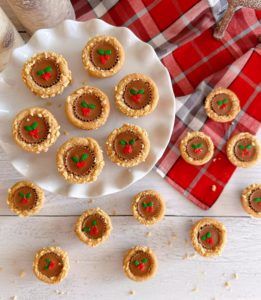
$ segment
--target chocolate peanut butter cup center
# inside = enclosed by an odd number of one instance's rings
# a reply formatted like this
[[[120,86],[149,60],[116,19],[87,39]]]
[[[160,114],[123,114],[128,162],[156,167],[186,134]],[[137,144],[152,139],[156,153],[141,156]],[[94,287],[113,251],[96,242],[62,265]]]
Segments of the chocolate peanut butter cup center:
[[[140,216],[148,220],[149,220],[155,217],[159,216],[160,212],[162,208],[161,203],[154,195],[146,195],[142,197],[141,197],[136,205],[137,205],[137,209]]]
[[[236,143],[234,147],[234,153],[237,159],[244,162],[249,162],[255,159],[256,153],[256,148],[251,139],[247,138],[245,138],[236,142]]]
[[[28,186],[24,186],[17,189],[14,193],[12,197],[12,200],[14,207],[20,211],[23,211],[30,210],[36,206],[38,198],[36,191],[32,188]]]
[[[152,268],[152,264],[153,262],[151,256],[147,253],[143,251],[137,251],[131,258],[129,264],[129,268],[132,274],[138,277],[142,277],[146,276],[151,273]]]
[[[259,213],[261,212],[261,189],[257,189],[253,191],[249,197],[249,204],[252,209],[256,212]]]
[[[220,232],[215,226],[211,225],[204,225],[200,230],[198,234],[198,240],[199,242],[204,248],[209,249],[214,249],[220,242]]]
[[[152,98],[152,94],[151,90],[150,83],[143,80],[133,80],[126,85],[125,90],[123,96],[125,104],[129,107],[136,110],[140,109],[144,107],[150,103]]]
[[[135,132],[127,130],[118,134],[115,138],[114,143],[114,149],[116,153],[120,158],[128,160],[136,158],[141,152],[144,145],[142,138],[138,136]]]
[[[53,59],[50,59],[46,58],[48,59],[43,59],[37,60],[31,69],[31,76],[35,83],[40,86],[44,88],[50,87],[56,84],[60,79],[60,69],[58,65]]]
[[[207,142],[206,141],[206,140],[200,137],[194,137],[188,141],[187,144],[186,149],[189,156],[195,160],[200,160],[204,158],[208,152],[209,151]]]
[[[111,43],[105,41],[101,41],[96,43],[95,44],[91,50],[91,60],[95,67],[96,67],[102,70],[108,70],[114,67],[117,63],[119,58],[118,57],[118,52],[115,48]]]
[[[88,238],[95,239],[101,238],[106,232],[107,231],[107,227],[103,217],[102,216],[98,214],[93,214],[95,215],[90,215],[85,218],[83,222],[82,227],[81,229]]]
[[[102,110],[101,100],[96,96],[92,94],[83,94],[78,98],[74,100],[73,107],[74,115],[80,120],[87,122],[93,121],[97,119],[101,116]]]
[[[38,264],[38,270],[44,275],[50,278],[59,276],[62,271],[64,265],[63,262],[62,258],[55,253],[53,252],[49,252],[40,257]]]
[[[20,124],[19,125],[19,134],[21,139],[25,142],[29,144],[38,144],[45,140],[47,138],[49,131],[49,125],[44,117],[36,115],[30,116],[32,115],[28,115],[28,116],[21,120]]]
[[[230,96],[224,93],[222,93],[214,96],[211,101],[211,107],[213,111],[217,114],[221,116],[229,115],[233,105],[233,103]]]
[[[66,168],[68,172],[73,174],[77,176],[84,176],[88,174],[95,166],[95,156],[93,152],[87,146],[83,146],[79,145],[80,146],[74,146],[67,151],[64,158],[64,163]]]

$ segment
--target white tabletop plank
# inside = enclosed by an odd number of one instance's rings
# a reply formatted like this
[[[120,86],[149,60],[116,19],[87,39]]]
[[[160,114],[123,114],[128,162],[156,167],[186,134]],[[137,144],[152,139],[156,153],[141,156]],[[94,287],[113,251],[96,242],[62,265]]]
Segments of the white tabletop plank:
[[[27,219],[23,219],[16,217],[2,217],[0,229],[0,250],[1,256],[0,265],[3,269],[0,274],[1,296],[4,300],[15,295],[20,299],[58,299],[62,296],[56,294],[56,290],[64,294],[61,299],[152,299],[200,299],[250,299],[260,299],[260,284],[261,277],[260,262],[261,256],[260,247],[256,247],[261,244],[261,223],[249,218],[242,218],[239,223],[237,218],[221,218],[228,230],[228,242],[222,256],[212,259],[203,258],[197,255],[187,259],[183,259],[188,255],[193,255],[194,251],[188,241],[191,224],[198,218],[178,217],[166,217],[160,224],[147,228],[139,223],[132,217],[112,217],[113,228],[111,238],[100,247],[90,248],[79,241],[73,231],[76,217],[34,217]],[[69,252],[71,268],[68,277],[60,284],[56,286],[49,286],[38,281],[33,275],[31,270],[34,254],[40,247],[53,245],[60,246]],[[158,273],[152,280],[142,283],[133,282],[125,277],[122,270],[122,260],[123,254],[128,248],[138,244],[150,246],[156,253],[159,263]],[[227,280],[231,285],[231,289],[227,289],[224,285]],[[21,271],[26,272],[26,276],[22,278],[18,277]],[[233,273],[238,273],[239,279],[233,279]],[[131,290],[136,293],[132,297],[128,294]],[[173,233],[177,234],[177,238],[173,239]],[[146,237],[148,231],[153,235]],[[195,287],[199,292],[192,292]]]

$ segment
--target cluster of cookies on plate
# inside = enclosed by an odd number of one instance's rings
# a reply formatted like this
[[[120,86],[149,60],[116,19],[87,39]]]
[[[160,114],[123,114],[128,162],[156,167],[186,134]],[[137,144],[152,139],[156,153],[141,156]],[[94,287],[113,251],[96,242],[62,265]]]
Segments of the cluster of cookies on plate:
[[[84,183],[96,181],[104,166],[103,153],[99,144],[95,139],[88,137],[81,138],[76,137],[70,139],[59,148],[56,159],[58,172],[70,183]],[[72,80],[72,75],[67,62],[62,55],[52,52],[42,52],[34,55],[25,63],[22,72],[22,78],[25,84],[34,94],[43,98],[53,97],[62,93]],[[13,123],[12,132],[15,141],[23,150],[34,153],[46,152],[56,141],[59,136],[60,127],[54,115],[46,109],[39,107],[30,107],[18,113]],[[97,129],[105,124],[110,113],[110,103],[107,95],[96,87],[82,86],[67,97],[65,104],[65,113],[70,123],[81,130],[92,130]],[[159,98],[157,86],[151,78],[143,74],[133,73],[122,78],[115,88],[115,105],[121,113],[129,117],[136,118],[150,114],[156,108]],[[124,167],[133,167],[146,160],[150,149],[150,143],[146,130],[131,124],[123,124],[123,126],[112,131],[106,142],[106,151],[112,162]],[[89,40],[82,52],[82,64],[91,76],[102,78],[113,76],[121,69],[124,63],[124,49],[118,40],[112,36],[97,36]]]

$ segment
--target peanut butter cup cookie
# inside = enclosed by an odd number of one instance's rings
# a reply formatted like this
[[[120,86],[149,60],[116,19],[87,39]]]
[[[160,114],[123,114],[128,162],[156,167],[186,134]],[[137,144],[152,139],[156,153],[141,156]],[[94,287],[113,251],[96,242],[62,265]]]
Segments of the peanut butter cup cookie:
[[[82,52],[82,59],[84,67],[88,71],[90,75],[101,78],[105,77],[109,77],[117,73],[122,68],[124,61],[124,57],[125,57],[123,48],[119,41],[115,37],[111,36],[97,36],[89,40],[89,41],[85,47]]]
[[[42,98],[46,98],[53,97],[63,92],[64,88],[68,86],[72,79],[71,72],[68,68],[68,64],[62,55],[52,52],[44,52],[33,55],[25,64],[22,71],[22,78],[27,87],[36,95]]]
[[[256,137],[251,134],[247,132],[243,132],[235,135],[228,141],[227,146],[226,153],[227,151],[227,156],[231,163],[238,167],[242,167],[245,168],[250,167],[256,164],[260,158],[261,154],[261,148],[259,143]]]
[[[123,269],[128,278],[129,278],[135,281],[144,281],[149,279],[154,276],[157,270],[157,259],[155,255],[152,250],[148,247],[142,246],[137,246],[127,251],[125,256],[123,260]]]
[[[8,190],[8,196],[7,203],[9,207],[13,212],[22,217],[26,217],[35,214],[42,208],[44,201],[44,193],[41,188],[32,182],[28,181],[19,181]]]
[[[58,247],[47,247],[38,251],[35,256],[33,264],[33,269],[34,273],[38,279],[46,283],[51,284],[55,284],[60,282],[68,275],[69,267],[69,259],[68,255],[65,251]]]
[[[214,146],[212,141],[210,137],[205,134],[205,133],[197,131],[193,131],[195,132],[188,132],[186,136],[181,140],[180,147],[180,151],[181,155],[185,161],[193,165],[201,165],[206,163],[212,158],[214,151]]]
[[[130,74],[124,77],[115,88],[115,99],[116,107],[124,114],[131,117],[139,117],[147,115],[152,112],[153,112],[157,105],[159,96],[157,87],[153,80],[149,77],[144,74]]]
[[[261,218],[261,184],[251,184],[243,190],[241,198],[241,202],[243,207],[245,211],[253,217],[260,218]]]
[[[104,165],[103,155],[99,145],[93,138],[88,137],[86,138],[71,138],[61,146],[57,153],[56,161],[57,165],[58,171],[68,182],[73,183],[84,183],[91,182],[95,181],[103,169]]]
[[[238,98],[236,94],[230,90],[229,89],[221,88],[217,88],[212,91],[207,97],[205,103],[205,108],[206,112],[209,117],[210,118],[217,122],[228,122],[234,120],[237,115],[240,111],[240,103]]]
[[[60,134],[59,130],[60,126],[52,114],[47,110],[43,108],[37,107],[32,107],[24,110],[17,114],[13,123],[12,131],[13,137],[16,143],[24,150],[30,152],[38,153],[47,151],[49,147],[55,143]]]
[[[99,208],[94,208],[96,209],[91,209],[83,213],[79,218],[75,226],[75,232],[79,239],[83,242],[90,246],[94,247],[106,241],[110,235],[112,228],[112,226],[109,215]]]
[[[165,211],[165,203],[160,194],[155,191],[151,190],[147,190],[141,192],[135,196],[132,202],[132,209],[134,217],[141,223],[145,225],[150,225],[154,224],[158,222],[163,218]]]
[[[110,110],[110,106],[109,101],[107,95],[97,88],[85,86],[77,90],[69,96],[67,97],[66,104],[66,113],[69,120],[73,125],[79,128],[87,130],[91,130],[96,129],[102,126],[106,121],[108,117]]]
[[[135,125],[128,124],[124,124],[123,126],[117,129],[114,129],[107,139],[106,143],[106,147],[107,153],[112,162],[116,163],[117,165],[125,167],[132,167],[137,165],[145,161],[149,153],[150,148],[150,144],[147,132],[143,129]]]
[[[200,255],[205,256],[217,256],[221,254],[225,245],[226,241],[226,229],[224,225],[216,220],[211,218],[205,218],[200,220],[194,224],[191,230],[191,236],[192,244],[194,248]]]

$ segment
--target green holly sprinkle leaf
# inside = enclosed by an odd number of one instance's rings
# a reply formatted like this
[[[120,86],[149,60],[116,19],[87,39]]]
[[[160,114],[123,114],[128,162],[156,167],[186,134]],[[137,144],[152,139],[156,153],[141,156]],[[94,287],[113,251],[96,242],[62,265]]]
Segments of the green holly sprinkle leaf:
[[[92,223],[93,226],[96,226],[97,225],[97,221],[95,220],[93,220]]]
[[[40,70],[36,72],[38,74],[36,75],[41,75],[45,73],[44,70]]]
[[[86,227],[85,227],[81,229],[83,230],[81,231],[86,232],[90,232],[90,228]]]
[[[144,89],[141,89],[136,93],[140,94],[144,94]]]
[[[52,67],[50,66],[47,67],[43,70],[46,72],[51,72],[52,71]]]
[[[19,196],[23,198],[26,196],[22,193],[20,192],[19,192]]]
[[[135,266],[139,266],[139,261],[135,260],[134,263]]]
[[[98,49],[97,52],[99,55],[104,55],[105,53],[102,49]]]
[[[82,101],[84,102],[81,102],[81,106],[87,108],[88,107],[86,102]]]
[[[135,139],[131,139],[130,141],[129,139],[129,145],[133,145],[135,143]]]
[[[78,163],[79,161],[80,160],[76,157],[74,156],[71,158],[73,162]]]
[[[27,199],[31,198],[32,194],[31,193],[27,193],[26,195],[26,199]]]
[[[257,203],[261,202],[261,197],[259,198],[254,198],[254,202]]]
[[[144,202],[143,201],[142,205],[145,209],[147,206],[148,205]]]
[[[196,148],[202,148],[203,144],[202,143],[198,143],[200,144],[197,144]]]
[[[212,232],[207,232],[206,237],[209,238],[212,236],[211,233]]]
[[[196,150],[197,146],[196,144],[192,144],[191,146],[194,150],[195,148]]]
[[[153,205],[152,201],[151,203],[150,201],[147,205],[149,206],[147,207],[152,207]]]
[[[93,109],[95,109],[97,107],[93,104],[87,104],[87,107]]]
[[[136,95],[138,92],[136,90],[132,89],[131,88],[130,92],[132,95]]]
[[[80,159],[80,161],[84,161],[88,158],[88,154],[86,153],[82,154],[82,155]]]
[[[141,260],[143,263],[147,263],[148,259],[146,258],[145,258]]]
[[[51,261],[51,260],[47,258],[46,261],[48,263],[52,262]]]
[[[206,235],[205,235],[200,238],[204,241],[207,239]]]
[[[120,140],[119,144],[120,143],[122,145],[126,145],[128,143],[124,140]]]
[[[224,104],[228,102],[228,99],[226,98],[224,99],[223,99],[222,103],[223,101],[223,105]]]
[[[253,148],[252,147],[252,146],[253,145],[249,144],[244,148],[249,149]]]
[[[32,127],[30,126],[24,126],[24,129],[27,131],[31,131],[32,129]]]
[[[223,101],[219,100],[221,101],[217,101],[217,103],[219,106],[223,104]]]
[[[239,147],[242,151],[243,150],[246,148],[244,146],[240,144]]]
[[[33,124],[31,126],[32,129],[36,129],[38,127],[38,123],[37,122],[33,122]]]
[[[104,54],[109,55],[112,53],[112,50],[106,50],[105,49]]]

